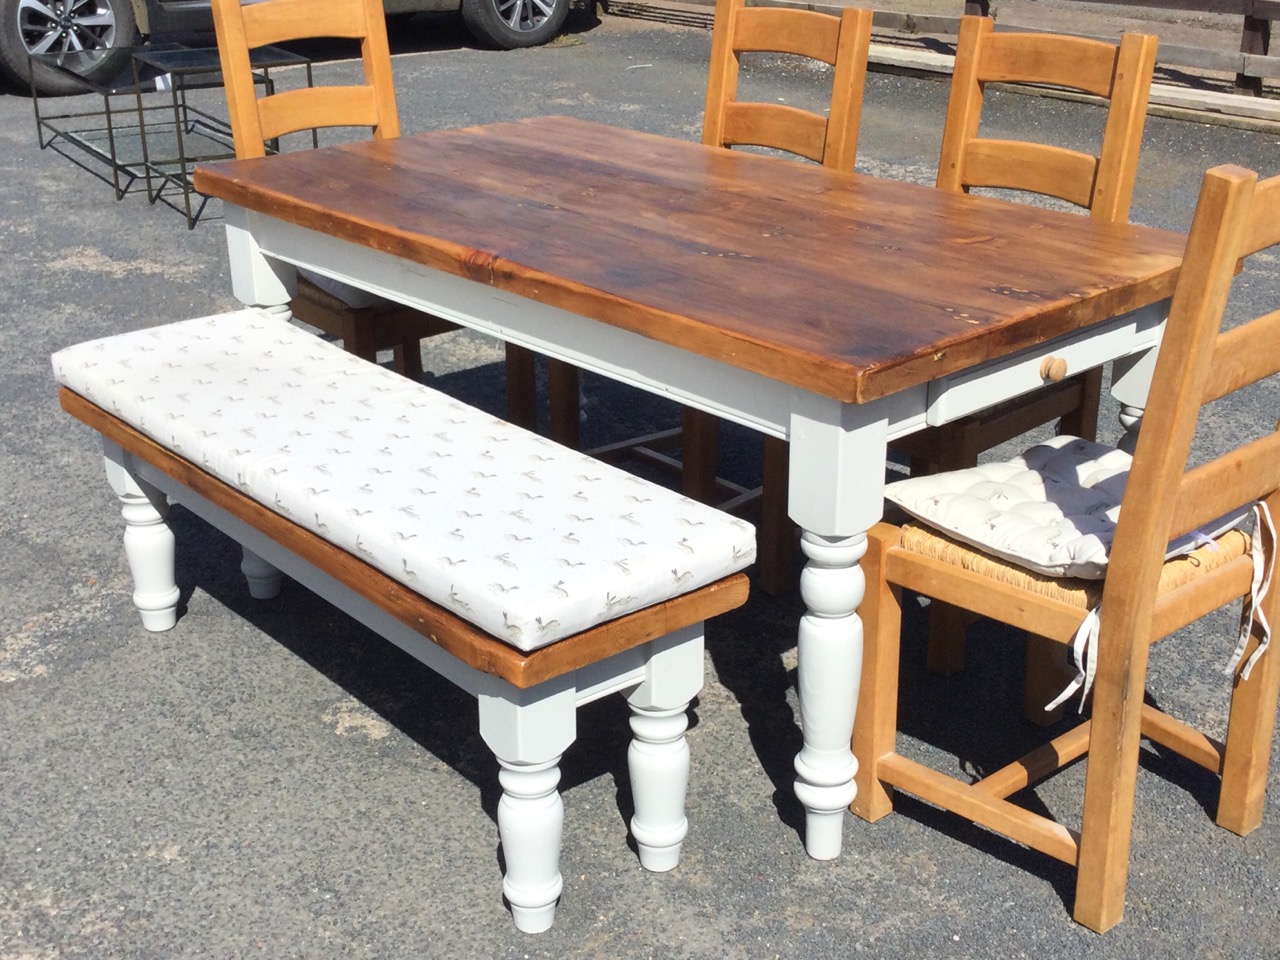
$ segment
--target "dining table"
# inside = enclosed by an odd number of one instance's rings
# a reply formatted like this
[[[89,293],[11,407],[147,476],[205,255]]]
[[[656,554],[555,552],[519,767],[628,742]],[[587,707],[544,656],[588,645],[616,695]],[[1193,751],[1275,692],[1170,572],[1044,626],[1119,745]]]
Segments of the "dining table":
[[[838,857],[857,764],[850,748],[862,662],[865,532],[882,516],[888,442],[1031,392],[1051,378],[1113,363],[1112,388],[1127,428],[1137,427],[1185,243],[1184,235],[991,196],[969,195],[556,115],[204,165],[196,172],[196,189],[223,201],[234,295],[246,304],[272,309],[286,320],[297,269],[304,268],[789,442],[789,513],[800,529],[803,555],[797,665],[802,747],[795,760],[795,793],[806,811],[805,847],[814,859]]]

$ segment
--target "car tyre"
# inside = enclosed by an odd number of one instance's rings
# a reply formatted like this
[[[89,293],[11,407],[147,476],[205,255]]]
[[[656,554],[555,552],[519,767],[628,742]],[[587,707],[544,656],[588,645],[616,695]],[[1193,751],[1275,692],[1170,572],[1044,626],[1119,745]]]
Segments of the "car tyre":
[[[64,53],[79,50],[92,51],[87,69],[80,63],[76,70],[90,80],[107,81],[120,73],[128,62],[129,48],[135,41],[137,28],[131,0],[0,0],[0,71],[44,95],[62,95],[85,92],[76,80],[37,64],[32,74],[28,52]]]
[[[565,22],[572,0],[461,0],[461,14],[465,25],[475,38],[484,44],[504,49],[511,49],[535,46],[545,43],[557,36]]]

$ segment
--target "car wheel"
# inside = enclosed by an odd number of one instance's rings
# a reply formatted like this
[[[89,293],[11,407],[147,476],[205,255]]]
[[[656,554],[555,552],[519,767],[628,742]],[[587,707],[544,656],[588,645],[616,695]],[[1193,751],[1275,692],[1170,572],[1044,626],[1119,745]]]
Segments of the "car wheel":
[[[0,71],[46,95],[57,95],[84,92],[75,80],[39,64],[31,71],[30,53],[56,55],[58,64],[92,80],[109,80],[121,71],[128,60],[130,46],[135,42],[136,24],[131,0],[0,0]]]
[[[505,49],[528,47],[545,43],[557,35],[563,26],[572,0],[461,0],[461,13],[466,27],[480,42]]]

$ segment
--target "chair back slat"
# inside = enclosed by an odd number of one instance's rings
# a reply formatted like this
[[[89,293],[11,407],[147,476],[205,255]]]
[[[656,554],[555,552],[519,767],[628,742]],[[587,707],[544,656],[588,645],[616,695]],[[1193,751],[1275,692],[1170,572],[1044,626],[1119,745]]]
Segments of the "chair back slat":
[[[826,152],[828,124],[820,117],[801,109],[781,104],[747,104],[736,103],[726,105],[722,126],[721,145],[728,147],[739,145],[752,145],[784,150],[822,164]]]
[[[212,7],[235,147],[238,158],[265,156],[266,142],[287,133],[308,129],[344,126],[370,126],[376,139],[399,137],[400,132],[383,8],[380,0],[264,0],[246,5],[237,0],[213,0]],[[364,83],[350,86],[326,86],[259,97],[249,59],[249,50],[283,41],[324,37],[359,39]]]
[[[1087,207],[1091,204],[1098,161],[1095,157],[1062,147],[1030,142],[983,139],[972,141],[965,160],[965,178],[969,186],[1001,188],[1016,182],[1017,189],[1054,196],[1082,207]]]
[[[1270,433],[1190,471],[1182,479],[1170,531],[1171,539],[1200,528],[1251,501],[1265,499],[1280,487],[1280,433]]]
[[[776,8],[747,8],[744,0],[718,0],[713,33],[702,142],[713,146],[728,147],[746,145],[767,147],[789,152],[836,169],[852,171],[855,162],[872,18],[871,10],[846,7],[839,17],[807,10]],[[765,52],[805,56],[834,66],[831,102],[826,115],[774,103],[738,100],[740,56],[745,52]]]
[[[1280,178],[1272,178],[1259,185],[1255,195],[1255,215],[1244,243],[1242,255],[1247,256],[1273,245],[1280,244]]]
[[[1280,372],[1280,311],[1275,311],[1244,325],[1232,328],[1221,335],[1216,345],[1203,400],[1209,403],[1262,378]]]
[[[333,126],[332,118],[340,115],[343,119],[342,125],[377,126],[380,113],[373,88],[362,86],[344,86],[340,87],[320,87],[287,91],[259,100],[258,111],[263,141],[301,130]]]
[[[1137,636],[1145,636],[1168,542],[1259,497],[1271,496],[1280,480],[1280,447],[1272,417],[1252,435],[1263,437],[1223,452],[1212,461],[1186,473],[1203,398],[1217,392],[1213,373],[1223,316],[1246,238],[1252,235],[1257,217],[1253,202],[1258,176],[1236,166],[1221,166],[1206,172],[1155,370],[1114,539],[1103,596],[1100,650],[1123,649]],[[1252,349],[1271,354],[1275,327],[1269,316],[1233,332],[1227,349],[1233,357]],[[1260,364],[1231,377],[1244,387],[1254,374],[1267,376],[1269,365]]]
[[[1128,219],[1157,46],[1156,37],[1127,33],[1118,45],[1075,37],[1045,34],[996,33],[990,17],[964,17],[961,24],[936,186],[956,193],[976,185],[1026,191],[1056,197],[1088,209],[1092,216],[1119,223]],[[978,138],[985,85],[993,82],[1036,83],[1086,92],[1108,100],[1108,119],[1097,155],[1057,147],[1042,156],[1054,167],[1046,173],[1016,141]],[[1064,155],[1073,153],[1079,160],[1068,164]]]

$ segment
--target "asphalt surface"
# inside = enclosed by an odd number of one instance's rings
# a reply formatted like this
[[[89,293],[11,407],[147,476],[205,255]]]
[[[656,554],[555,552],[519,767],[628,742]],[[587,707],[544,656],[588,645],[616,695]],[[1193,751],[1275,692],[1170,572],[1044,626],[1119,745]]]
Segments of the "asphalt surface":
[[[296,585],[270,604],[248,599],[233,543],[176,509],[182,616],[172,632],[146,634],[132,606],[117,506],[104,480],[95,436],[58,409],[47,357],[70,342],[232,308],[219,210],[212,203],[195,229],[136,187],[120,202],[88,171],[37,145],[29,100],[15,90],[0,90],[0,479],[0,959],[223,957],[315,958],[536,957],[1270,957],[1280,956],[1280,779],[1273,766],[1267,821],[1246,839],[1213,825],[1214,778],[1144,748],[1125,922],[1102,938],[1071,922],[1072,871],[908,799],[878,825],[847,819],[843,858],[820,863],[805,856],[790,763],[800,743],[794,687],[796,600],[762,596],[709,626],[706,686],[693,711],[689,833],[681,866],[667,876],[644,873],[627,841],[626,706],[616,697],[583,710],[578,741],[563,760],[565,890],[552,931],[534,938],[516,932],[500,896],[496,765],[478,737],[473,701]],[[475,50],[448,25],[431,25],[429,41],[398,40],[395,71],[406,133],[554,112],[696,140],[699,132],[709,33],[609,18],[545,49],[506,53]],[[1018,712],[1019,647],[1010,635],[981,626],[974,631],[969,671],[944,682],[921,671],[921,617],[911,615],[904,679],[904,747],[949,769],[991,769],[1028,730]],[[1274,173],[1279,135],[1154,118],[1148,125],[1133,217],[1149,225],[1185,230],[1203,169],[1228,160]],[[947,88],[934,80],[873,75],[868,84],[858,167],[874,175],[932,181]],[[1226,614],[1156,650],[1149,691],[1163,705],[1221,735],[1228,687],[1219,671],[1231,650],[1235,616]],[[431,384],[501,412],[500,349],[463,332],[427,345]],[[1073,142],[1101,128],[1101,112],[1085,105],[1005,94],[994,97],[990,122]],[[586,439],[674,417],[672,409],[590,380]],[[1231,438],[1245,416],[1274,425],[1280,394],[1274,379],[1207,420],[1205,445]],[[1030,796],[1030,805],[1075,821],[1082,764]],[[1236,313],[1261,311],[1279,288],[1274,257],[1241,280]],[[789,69],[770,90],[793,103],[822,97],[818,74]],[[755,445],[740,437],[734,466],[749,480]],[[999,738],[978,732],[976,721],[1005,718]],[[320,76],[339,76],[351,66],[326,62]],[[1118,430],[1107,406],[1103,434]]]

